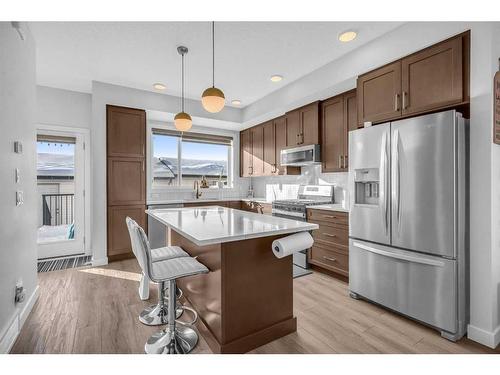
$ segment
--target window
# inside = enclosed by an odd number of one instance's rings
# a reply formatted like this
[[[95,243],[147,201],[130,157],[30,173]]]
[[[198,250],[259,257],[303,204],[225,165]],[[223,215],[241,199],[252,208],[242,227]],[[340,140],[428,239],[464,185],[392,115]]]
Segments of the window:
[[[228,187],[231,183],[232,138],[228,137],[191,133],[183,135],[177,132],[157,129],[153,129],[152,136],[152,159],[151,163],[152,179],[152,189],[158,189],[169,187],[182,187],[193,188],[194,181],[206,179],[209,188]]]
[[[153,133],[152,151],[152,163],[151,168],[153,179],[153,188],[160,188],[168,186],[177,186],[179,178],[178,173],[178,161],[179,137]]]

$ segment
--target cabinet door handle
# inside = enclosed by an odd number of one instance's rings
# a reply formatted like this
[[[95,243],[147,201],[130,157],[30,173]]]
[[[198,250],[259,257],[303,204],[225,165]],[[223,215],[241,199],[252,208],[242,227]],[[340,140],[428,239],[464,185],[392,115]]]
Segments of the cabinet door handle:
[[[304,133],[302,133],[301,136],[301,144],[304,144]]]
[[[329,257],[325,256],[323,256],[323,259],[333,262],[336,262],[336,258]]]
[[[341,155],[339,155],[338,167],[341,168],[342,168],[343,158],[343,156]]]
[[[337,216],[329,215],[323,215],[324,219],[325,218],[337,219]]]
[[[399,97],[400,97],[399,93],[395,95],[395,100],[394,107],[395,111],[399,111]]]
[[[407,92],[403,91],[402,102],[403,104],[402,105],[403,109],[407,109],[407,99],[406,101],[407,96]]]
[[[325,236],[335,238],[338,236],[334,234],[324,233],[322,234]]]
[[[344,155],[344,163],[343,167],[345,170],[348,166],[347,159],[348,161],[348,156],[346,155]]]

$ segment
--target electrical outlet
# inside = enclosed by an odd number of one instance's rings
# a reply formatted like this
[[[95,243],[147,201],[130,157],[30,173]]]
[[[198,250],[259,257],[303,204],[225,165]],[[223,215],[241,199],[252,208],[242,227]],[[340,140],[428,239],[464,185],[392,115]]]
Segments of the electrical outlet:
[[[25,296],[26,292],[25,294],[24,288],[21,283],[19,283],[16,285],[15,294],[15,303],[20,303],[24,302]]]

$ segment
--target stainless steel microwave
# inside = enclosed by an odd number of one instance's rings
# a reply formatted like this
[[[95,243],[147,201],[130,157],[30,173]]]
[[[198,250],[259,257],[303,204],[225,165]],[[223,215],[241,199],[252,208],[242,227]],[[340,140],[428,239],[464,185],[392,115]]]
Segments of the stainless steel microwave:
[[[281,150],[281,165],[286,166],[304,166],[321,163],[320,154],[320,146],[321,145],[317,144],[302,146],[286,149]]]

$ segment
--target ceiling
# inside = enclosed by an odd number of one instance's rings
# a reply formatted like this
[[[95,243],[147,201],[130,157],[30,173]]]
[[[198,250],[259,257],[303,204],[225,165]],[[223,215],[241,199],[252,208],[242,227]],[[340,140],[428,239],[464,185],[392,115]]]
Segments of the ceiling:
[[[29,22],[37,46],[37,80],[40,85],[90,93],[92,80],[146,90],[155,91],[151,86],[156,82],[164,83],[168,88],[162,93],[180,95],[180,57],[175,49],[179,45],[186,45],[190,50],[185,59],[185,96],[197,100],[205,88],[211,86],[211,22]],[[221,22],[215,24],[215,84],[224,91],[228,103],[234,99],[240,99],[244,107],[333,60],[399,26],[397,22]],[[352,28],[358,32],[358,37],[350,43],[342,43],[337,40],[338,33]],[[271,82],[269,78],[274,74],[282,75],[284,79],[278,83]]]

